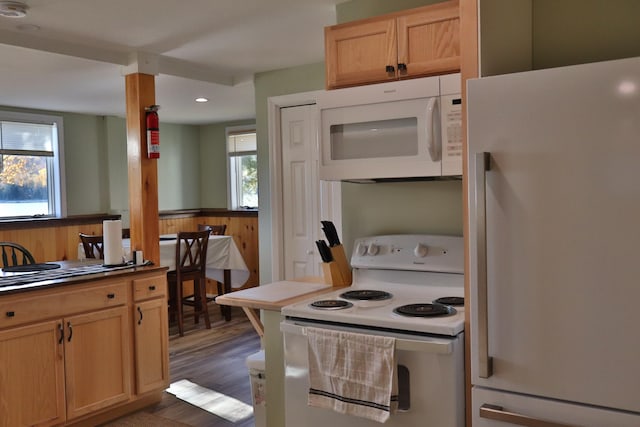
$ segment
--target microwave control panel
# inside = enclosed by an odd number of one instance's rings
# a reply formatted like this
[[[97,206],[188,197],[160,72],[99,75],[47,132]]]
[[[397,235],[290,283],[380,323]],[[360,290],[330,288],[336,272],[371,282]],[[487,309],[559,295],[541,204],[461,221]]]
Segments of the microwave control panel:
[[[462,100],[459,93],[454,95],[447,95],[441,96],[441,110],[442,148],[442,175],[462,175],[462,161],[463,149],[462,126]]]

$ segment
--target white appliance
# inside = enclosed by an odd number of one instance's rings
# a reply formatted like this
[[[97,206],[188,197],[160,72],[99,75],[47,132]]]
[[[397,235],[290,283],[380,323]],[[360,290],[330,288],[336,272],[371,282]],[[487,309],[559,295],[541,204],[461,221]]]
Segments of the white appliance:
[[[354,181],[405,178],[417,178],[451,176],[460,176],[462,172],[462,156],[460,74],[444,75],[327,91],[320,94],[317,99],[320,118],[320,163],[319,172],[321,180],[345,180]]]
[[[636,329],[640,321],[640,267],[638,245],[640,237],[640,57],[477,79],[468,82],[469,188],[471,355],[473,427],[543,426],[640,427],[640,335]]]
[[[393,235],[357,239],[351,262],[353,269],[353,282],[351,286],[284,307],[281,312],[286,318],[281,324],[284,340],[285,376],[285,411],[286,427],[366,427],[379,426],[378,422],[306,405],[309,391],[307,338],[304,331],[306,327],[322,328],[395,337],[398,387],[398,411],[390,416],[385,425],[393,427],[460,427],[464,425],[465,414],[464,375],[464,304],[464,258],[462,237],[422,235]],[[414,313],[417,317],[395,313],[400,307]],[[449,297],[440,303],[433,302],[444,297]]]

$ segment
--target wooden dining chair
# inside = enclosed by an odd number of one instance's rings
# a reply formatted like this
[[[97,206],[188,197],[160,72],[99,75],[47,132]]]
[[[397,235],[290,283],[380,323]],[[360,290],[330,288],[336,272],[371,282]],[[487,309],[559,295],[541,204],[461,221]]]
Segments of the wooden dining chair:
[[[201,231],[207,230],[209,231],[211,235],[225,235],[227,225],[225,224],[210,225],[204,224],[198,224],[198,230]]]
[[[207,304],[206,291],[206,260],[209,232],[205,230],[193,232],[177,232],[175,259],[176,257],[176,269],[167,273],[170,294],[169,303],[169,310],[177,312],[179,335],[184,337],[183,304],[194,306],[194,321],[198,324],[200,313],[204,316],[206,328],[210,329],[211,327]],[[184,281],[193,281],[193,295],[184,296],[183,285]]]
[[[19,244],[10,242],[0,242],[0,247],[2,259],[2,267],[16,266],[19,265],[35,264],[35,260],[31,253],[26,248]]]
[[[104,244],[102,235],[94,235],[79,233],[79,236],[82,243],[86,259],[92,258],[95,259],[97,254],[99,259],[104,259]]]
[[[198,230],[203,231],[208,230],[210,233],[210,235],[225,235],[227,225],[225,224],[207,225],[209,224],[198,224]],[[230,309],[228,306],[220,305],[220,309],[222,316],[229,320],[230,320]],[[211,280],[212,282],[216,282],[217,292],[217,296],[223,295],[225,293],[223,283],[217,281]],[[216,299],[214,298],[209,298],[209,301]]]

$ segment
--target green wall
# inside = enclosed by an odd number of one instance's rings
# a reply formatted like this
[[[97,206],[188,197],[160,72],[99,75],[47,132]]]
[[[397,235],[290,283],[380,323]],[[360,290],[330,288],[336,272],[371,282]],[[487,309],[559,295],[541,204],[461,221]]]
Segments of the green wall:
[[[63,114],[65,165],[67,204],[67,215],[80,215],[107,211],[109,203],[108,168],[106,144],[105,121],[103,117],[78,114]]]
[[[125,226],[129,224],[128,174],[126,136],[126,122],[124,118],[5,107],[0,107],[4,110],[63,116],[64,135],[64,167],[66,179],[67,216],[105,213],[122,215]],[[226,151],[225,127],[253,123],[253,120],[204,126],[184,125],[160,123],[161,156],[158,161],[159,211],[203,208],[227,208]]]
[[[106,144],[109,175],[108,174],[109,197],[108,213],[122,215],[123,223],[128,226],[129,222],[128,177],[127,152],[126,141],[126,124],[125,119],[112,116],[105,117]]]
[[[205,208],[227,208],[228,169],[226,147],[226,127],[250,125],[255,124],[255,120],[244,120],[246,121],[231,122],[200,126],[200,145],[199,149],[200,161],[200,207]]]
[[[533,30],[533,68],[537,69],[640,56],[640,0],[534,0],[532,12]]]

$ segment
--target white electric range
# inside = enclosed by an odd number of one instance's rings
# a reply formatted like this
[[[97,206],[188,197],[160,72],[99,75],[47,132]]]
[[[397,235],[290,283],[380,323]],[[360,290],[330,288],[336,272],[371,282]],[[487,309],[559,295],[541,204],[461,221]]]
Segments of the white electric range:
[[[461,237],[427,235],[390,235],[361,238],[355,242],[351,263],[353,270],[353,285],[284,307],[281,312],[286,318],[281,324],[285,345],[285,408],[287,426],[303,425],[311,427],[331,425],[335,427],[367,427],[377,425],[374,421],[307,406],[306,395],[308,388],[307,342],[305,328],[309,327],[348,331],[362,334],[392,336],[396,338],[396,360],[404,375],[398,377],[399,384],[405,382],[399,397],[399,410],[386,422],[387,426],[464,426],[464,262],[463,241]]]

